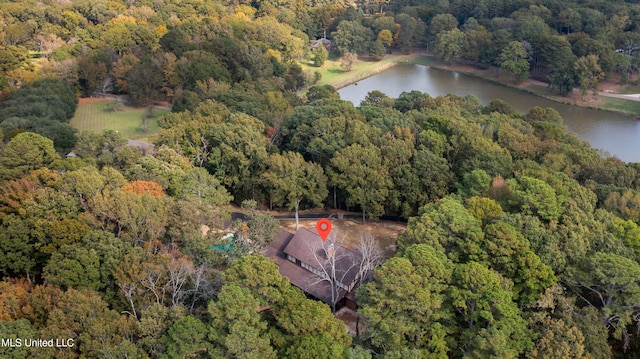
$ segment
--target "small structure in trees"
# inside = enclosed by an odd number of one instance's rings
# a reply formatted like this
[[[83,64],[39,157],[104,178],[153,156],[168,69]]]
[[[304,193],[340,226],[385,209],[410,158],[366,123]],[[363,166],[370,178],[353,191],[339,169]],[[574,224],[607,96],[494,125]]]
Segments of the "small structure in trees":
[[[312,51],[316,50],[321,44],[327,51],[328,52],[330,52],[332,47],[332,42],[326,38],[326,30],[325,30],[322,38],[315,40],[310,41],[310,46]]]

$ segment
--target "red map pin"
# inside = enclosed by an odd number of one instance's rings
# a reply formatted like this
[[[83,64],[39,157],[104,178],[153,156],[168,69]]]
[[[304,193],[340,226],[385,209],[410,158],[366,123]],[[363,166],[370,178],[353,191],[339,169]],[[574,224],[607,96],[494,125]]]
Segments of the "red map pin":
[[[325,241],[331,231],[332,227],[332,223],[327,219],[321,219],[317,221],[316,227],[317,231],[319,234],[322,240]]]

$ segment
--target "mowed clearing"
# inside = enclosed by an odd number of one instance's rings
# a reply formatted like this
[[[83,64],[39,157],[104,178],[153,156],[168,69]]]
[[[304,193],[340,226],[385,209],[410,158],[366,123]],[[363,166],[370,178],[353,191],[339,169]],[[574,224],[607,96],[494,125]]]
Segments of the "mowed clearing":
[[[345,246],[351,248],[357,248],[359,237],[362,232],[372,234],[379,244],[386,258],[391,258],[395,254],[396,248],[396,243],[398,235],[406,230],[406,223],[390,221],[367,221],[364,225],[359,221],[344,218],[346,219],[331,219],[334,228],[329,236],[336,235],[339,241]],[[295,232],[295,220],[286,219],[288,220],[280,220],[280,225],[285,229],[293,233]],[[313,230],[317,222],[315,219],[300,219],[300,227],[308,228]]]
[[[122,106],[121,110],[114,112],[105,110],[105,106],[109,100],[98,98],[84,98],[79,100],[79,104],[74,116],[69,123],[80,131],[86,130],[99,133],[105,130],[116,130],[126,138],[143,142],[147,142],[149,136],[158,132],[158,125],[157,118],[169,112],[168,110],[154,108],[153,113],[154,117],[149,120],[148,127],[146,132],[143,127],[142,120],[147,108],[141,107]]]

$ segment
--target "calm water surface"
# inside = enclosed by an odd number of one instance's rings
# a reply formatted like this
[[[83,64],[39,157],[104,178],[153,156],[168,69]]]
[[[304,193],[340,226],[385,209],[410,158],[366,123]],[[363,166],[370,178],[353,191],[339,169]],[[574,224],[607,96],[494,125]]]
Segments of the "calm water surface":
[[[403,91],[419,90],[434,97],[451,93],[463,96],[469,94],[477,96],[482,104],[486,105],[492,100],[498,98],[508,102],[517,110],[524,113],[530,108],[535,106],[555,108],[562,116],[568,129],[587,141],[595,148],[602,149],[628,162],[640,162],[640,121],[626,115],[557,103],[522,91],[491,83],[478,78],[450,71],[414,64],[400,64],[382,73],[343,88],[339,90],[341,98],[359,105],[369,91],[378,90],[393,98],[397,98]]]

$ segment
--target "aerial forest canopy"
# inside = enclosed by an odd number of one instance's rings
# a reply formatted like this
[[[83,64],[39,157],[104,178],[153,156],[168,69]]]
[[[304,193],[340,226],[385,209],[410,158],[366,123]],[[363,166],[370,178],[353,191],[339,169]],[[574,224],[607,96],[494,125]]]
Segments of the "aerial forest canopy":
[[[614,1],[347,1],[22,1],[0,3],[0,338],[70,338],[75,342],[70,348],[0,347],[0,357],[63,357],[396,358],[428,357],[449,358],[634,358],[640,353],[640,166],[603,155],[565,130],[562,119],[553,108],[533,108],[521,115],[500,99],[483,107],[475,96],[433,96],[413,90],[391,99],[382,90],[370,92],[360,105],[342,100],[333,87],[313,85],[319,78],[300,63],[321,65],[327,55],[309,44],[325,35],[332,41],[330,57],[354,54],[376,60],[389,51],[429,50],[445,61],[500,68],[518,81],[531,77],[546,81],[561,94],[575,87],[593,89],[602,76],[637,82],[640,6],[632,2]],[[352,338],[327,305],[308,298],[281,275],[275,262],[257,253],[275,237],[278,221],[256,209],[295,211],[320,207],[358,212],[366,222],[387,215],[408,221],[396,244],[397,251],[357,290],[358,313],[368,328]],[[153,153],[143,153],[118,132],[77,132],[68,124],[77,107],[77,96],[126,95],[136,106],[171,100],[172,112],[159,119]],[[246,221],[231,221],[231,205],[242,205]],[[224,235],[230,226],[234,239]]]

